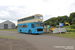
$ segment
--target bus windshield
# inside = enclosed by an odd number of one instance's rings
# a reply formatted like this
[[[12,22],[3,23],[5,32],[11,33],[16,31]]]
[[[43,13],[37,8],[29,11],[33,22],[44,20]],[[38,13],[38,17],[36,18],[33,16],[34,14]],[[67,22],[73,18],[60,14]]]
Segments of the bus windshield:
[[[37,27],[41,27],[39,26],[43,27],[43,23],[35,23],[36,28]]]
[[[43,17],[41,16],[36,16],[37,19],[43,19]]]

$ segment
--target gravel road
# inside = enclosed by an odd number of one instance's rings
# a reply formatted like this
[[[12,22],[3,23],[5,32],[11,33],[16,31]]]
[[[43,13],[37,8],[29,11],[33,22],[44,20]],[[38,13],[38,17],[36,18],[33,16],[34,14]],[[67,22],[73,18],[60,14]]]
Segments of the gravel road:
[[[35,48],[37,48],[34,50],[38,49],[36,50],[67,50],[65,49],[70,50],[75,50],[75,39],[67,38],[55,36],[50,35],[46,35],[42,34],[43,35],[33,35],[22,33],[15,32],[11,31],[0,31],[0,35],[12,35],[12,36],[17,38],[23,40]]]

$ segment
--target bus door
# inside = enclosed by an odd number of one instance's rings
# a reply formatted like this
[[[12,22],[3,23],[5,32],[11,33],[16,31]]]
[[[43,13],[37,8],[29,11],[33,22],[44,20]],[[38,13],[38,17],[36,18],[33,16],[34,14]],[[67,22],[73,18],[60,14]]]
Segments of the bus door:
[[[35,28],[34,24],[31,24],[31,29],[34,33],[34,28]]]

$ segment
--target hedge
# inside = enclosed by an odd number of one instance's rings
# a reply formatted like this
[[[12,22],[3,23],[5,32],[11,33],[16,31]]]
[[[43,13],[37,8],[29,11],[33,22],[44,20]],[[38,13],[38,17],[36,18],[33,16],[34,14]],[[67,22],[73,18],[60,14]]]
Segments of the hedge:
[[[75,24],[74,24],[69,27],[75,29]]]
[[[75,32],[75,29],[71,29],[73,30],[67,30],[67,32]]]

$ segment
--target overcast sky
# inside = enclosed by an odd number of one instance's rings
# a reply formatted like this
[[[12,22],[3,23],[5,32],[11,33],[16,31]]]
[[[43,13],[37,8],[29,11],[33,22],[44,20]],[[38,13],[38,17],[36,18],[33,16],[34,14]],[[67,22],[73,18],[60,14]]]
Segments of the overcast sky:
[[[64,15],[68,15],[68,17],[71,12],[75,12],[75,0],[0,0],[0,23],[6,21],[4,20],[9,20],[15,23],[16,25],[17,23],[17,19],[25,17],[36,14],[42,14],[44,18],[44,21],[52,17],[63,16]]]

